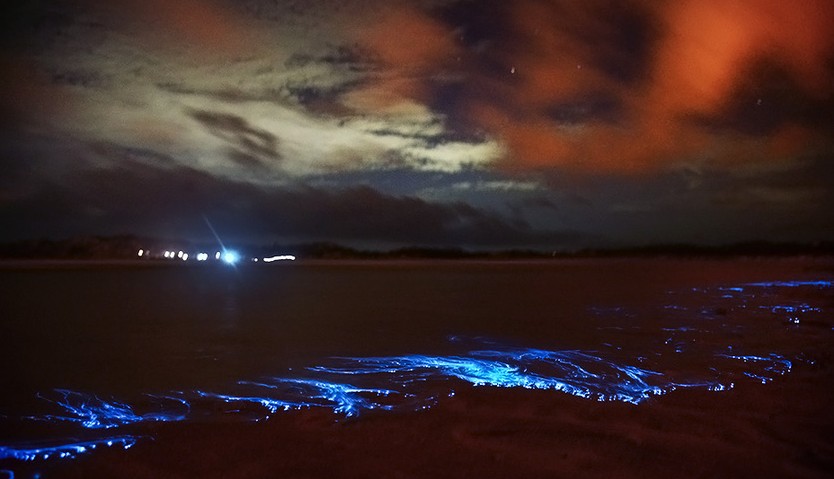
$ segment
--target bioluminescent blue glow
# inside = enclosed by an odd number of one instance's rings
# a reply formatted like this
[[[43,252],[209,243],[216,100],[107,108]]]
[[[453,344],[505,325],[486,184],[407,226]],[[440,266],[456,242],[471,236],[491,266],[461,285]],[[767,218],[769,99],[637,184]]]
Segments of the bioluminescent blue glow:
[[[0,460],[7,459],[13,459],[23,461],[45,460],[55,458],[61,459],[74,458],[82,454],[94,451],[95,449],[105,447],[120,447],[124,449],[128,449],[136,444],[137,438],[133,436],[119,436],[87,441],[76,441],[51,445],[45,445],[26,447],[28,446],[0,446]]]
[[[793,367],[793,362],[777,354],[772,353],[765,357],[752,355],[719,355],[729,359],[738,360],[756,367],[754,371],[744,371],[743,374],[764,384],[771,382],[775,376],[781,376],[790,372]]]
[[[188,403],[183,399],[159,396],[147,396],[154,399],[159,403],[167,403],[164,408],[168,409],[168,404],[173,404],[178,410],[169,409],[158,412],[149,412],[138,415],[131,406],[115,401],[106,401],[96,396],[68,390],[59,389],[54,391],[60,398],[51,399],[41,395],[41,398],[58,405],[63,411],[64,415],[47,415],[36,417],[30,419],[57,422],[67,422],[76,423],[87,429],[109,429],[132,423],[154,421],[166,422],[183,420],[188,410]]]
[[[760,287],[764,288],[783,287],[789,288],[804,287],[831,288],[834,282],[825,280],[815,280],[813,281],[784,281],[764,282],[750,283],[743,285],[750,287]]]
[[[536,349],[497,350],[475,351],[466,356],[435,356],[415,355],[391,357],[361,358],[341,358],[342,365],[334,367],[313,367],[312,371],[345,375],[386,375],[389,382],[406,385],[419,381],[434,379],[444,380],[455,379],[464,381],[474,386],[488,386],[508,388],[519,387],[529,389],[554,390],[580,397],[605,401],[622,401],[636,404],[653,395],[660,395],[673,389],[679,385],[650,380],[664,377],[661,373],[633,366],[616,364],[589,353],[578,351],[549,351]]]
[[[774,313],[798,313],[817,312],[821,312],[820,308],[815,307],[802,303],[804,304],[790,305],[760,306],[760,308],[764,309],[768,309]]]
[[[68,390],[56,390],[57,399],[40,396],[61,409],[63,414],[47,414],[21,418],[45,422],[75,424],[85,429],[109,429],[160,421],[206,420],[221,414],[223,418],[235,417],[243,421],[260,421],[282,411],[323,408],[345,417],[356,417],[364,411],[418,410],[432,408],[440,396],[453,397],[461,382],[472,386],[550,390],[597,401],[616,401],[636,404],[681,388],[700,388],[712,391],[725,391],[733,388],[740,377],[731,375],[725,380],[702,376],[683,381],[672,379],[662,372],[608,359],[597,353],[574,350],[558,351],[530,348],[498,348],[448,356],[426,355],[408,355],[383,357],[333,358],[325,364],[306,368],[307,377],[275,377],[252,381],[239,381],[234,387],[239,393],[215,392],[198,390],[180,392],[173,396],[145,395],[146,404],[142,407],[117,401],[106,401],[96,396]],[[27,460],[74,457],[102,445],[129,448],[138,440],[134,435],[45,446],[12,445],[0,447],[0,458]],[[726,354],[715,354],[716,359],[736,361],[753,367],[740,372],[744,376],[765,383],[792,370],[792,362],[777,354],[762,356]],[[341,377],[351,377],[351,382],[333,380]],[[144,409],[154,409],[149,412],[136,412]],[[217,402],[227,405],[218,409]]]
[[[309,406],[308,404],[264,397],[256,396],[244,396],[224,394],[201,391],[195,391],[196,396],[202,398],[215,399],[227,403],[249,403],[258,405],[266,409],[273,414],[281,410],[285,411],[301,409]]]

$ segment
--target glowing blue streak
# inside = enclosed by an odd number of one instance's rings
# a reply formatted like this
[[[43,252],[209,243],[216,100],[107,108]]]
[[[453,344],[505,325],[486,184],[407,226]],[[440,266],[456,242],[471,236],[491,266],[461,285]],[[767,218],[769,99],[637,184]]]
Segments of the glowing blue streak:
[[[285,411],[296,410],[309,407],[306,403],[293,402],[277,399],[254,396],[239,396],[222,394],[200,391],[194,393],[200,397],[219,400],[228,403],[251,403],[259,405],[263,407],[273,414],[281,410]]]
[[[119,446],[126,450],[135,445],[138,439],[133,436],[118,436],[114,437],[80,442],[74,442],[52,446],[26,447],[0,446],[0,460],[7,459],[14,459],[24,461],[44,460],[52,458],[74,458],[81,454],[93,451],[99,447],[108,447]]]
[[[764,370],[783,375],[790,372],[793,366],[793,362],[775,353],[771,353],[766,357],[750,355],[720,355],[720,356],[732,359],[740,360],[746,363],[766,363]]]
[[[832,287],[832,281],[820,280],[814,281],[782,281],[768,282],[748,283],[743,286],[768,288],[777,287],[809,287],[828,288]]]
[[[455,378],[477,386],[554,390],[580,397],[605,401],[613,400],[637,404],[651,396],[663,394],[668,391],[659,386],[649,384],[645,378],[663,375],[657,372],[631,366],[623,366],[580,351],[549,351],[533,349],[521,349],[505,351],[477,351],[470,354],[475,357],[453,356],[448,357],[416,355],[393,357],[363,358],[342,358],[348,364],[343,367],[321,367],[309,368],[313,371],[335,374],[362,375],[392,374],[390,381],[405,384],[430,378],[440,379]],[[531,368],[541,372],[530,372]]]
[[[813,307],[807,304],[800,304],[795,306],[791,305],[778,305],[770,307],[768,306],[760,306],[760,308],[765,309],[770,309],[774,313],[778,313],[782,312],[787,313],[798,313],[817,312],[821,312],[821,308]]]
[[[358,415],[361,410],[381,409],[386,410],[392,409],[392,405],[387,405],[367,399],[362,395],[372,395],[378,397],[387,397],[392,394],[398,394],[395,390],[374,388],[363,388],[347,384],[322,381],[310,379],[297,379],[273,378],[274,384],[251,382],[242,381],[238,384],[250,385],[272,389],[278,389],[282,386],[290,386],[295,389],[294,393],[308,400],[296,404],[302,404],[306,407],[325,407],[332,408],[335,413],[342,414],[349,417]]]
[[[114,401],[105,401],[95,396],[68,390],[55,390],[63,399],[53,400],[40,396],[40,398],[58,405],[67,412],[69,416],[53,415],[47,415],[40,417],[29,417],[35,420],[48,420],[79,423],[83,428],[94,429],[106,429],[118,427],[127,424],[149,421],[157,421],[162,422],[177,421],[185,419],[185,414],[169,412],[152,412],[139,415],[135,413],[129,405]],[[177,398],[150,396],[159,399],[164,399],[178,402],[188,408],[188,403],[181,399]]]

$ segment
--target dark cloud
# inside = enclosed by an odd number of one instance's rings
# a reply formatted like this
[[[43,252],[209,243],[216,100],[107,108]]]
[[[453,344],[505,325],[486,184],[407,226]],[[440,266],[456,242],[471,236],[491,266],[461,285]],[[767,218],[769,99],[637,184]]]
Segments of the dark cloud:
[[[508,218],[476,208],[464,202],[434,203],[414,197],[385,194],[367,185],[330,189],[301,185],[292,187],[266,188],[220,179],[199,171],[187,168],[159,168],[145,163],[122,161],[114,168],[77,170],[62,183],[44,182],[24,198],[11,203],[0,203],[0,221],[10,226],[7,239],[14,239],[11,235],[29,236],[127,232],[168,237],[209,238],[202,219],[204,214],[230,238],[262,240],[266,238],[312,240],[326,239],[351,243],[494,246],[499,245],[557,245],[577,242],[582,236],[572,232],[556,232],[536,230],[517,218]]]
[[[160,168],[169,168],[173,167],[178,163],[176,159],[168,155],[149,148],[145,148],[121,145],[116,143],[100,141],[89,144],[89,150],[102,159],[109,162],[119,162],[148,164]]]
[[[581,225],[584,232],[605,234],[621,244],[679,242],[715,244],[756,240],[787,241],[818,241],[831,236],[834,217],[828,205],[834,204],[834,194],[828,185],[834,183],[834,157],[826,154],[804,157],[801,161],[759,170],[753,169],[742,171],[727,168],[722,165],[694,170],[681,169],[647,177],[632,177],[613,174],[588,176],[566,171],[545,173],[550,189],[563,200],[555,202],[559,208],[557,217],[566,225]]]
[[[111,80],[97,71],[81,70],[70,70],[52,74],[51,79],[54,84],[86,88],[100,88],[109,85]]]
[[[190,87],[184,84],[172,82],[160,82],[155,85],[160,90],[180,95],[187,95],[204,97],[215,100],[228,103],[264,102],[273,103],[285,106],[289,104],[286,89],[281,87],[252,90],[245,90],[240,88],[226,87],[214,89],[198,88]]]
[[[357,46],[337,45],[328,45],[325,53],[315,54],[300,52],[293,53],[283,64],[287,69],[292,70],[303,68],[313,65],[327,65],[340,70],[344,70],[354,72],[365,72],[377,69],[373,61],[373,53],[361,49]]]
[[[790,126],[801,126],[818,130],[824,129],[830,132],[834,127],[834,90],[811,92],[804,88],[784,66],[774,62],[762,61],[750,66],[748,74],[739,83],[720,111],[710,116],[701,119],[706,127],[720,131],[729,130],[745,134],[763,137],[776,134],[781,130]],[[834,67],[831,75],[834,79]]]
[[[298,104],[302,106],[309,112],[317,115],[342,117],[356,115],[354,111],[346,107],[341,101],[341,96],[363,84],[364,80],[357,79],[355,80],[347,80],[340,83],[323,86],[314,81],[307,80],[291,81],[284,85],[288,97]]]
[[[249,166],[260,163],[265,160],[279,160],[280,156],[277,150],[278,138],[268,131],[254,127],[244,118],[233,114],[201,110],[189,110],[188,114],[202,125],[213,135],[229,143],[232,149],[231,158],[240,165]]]

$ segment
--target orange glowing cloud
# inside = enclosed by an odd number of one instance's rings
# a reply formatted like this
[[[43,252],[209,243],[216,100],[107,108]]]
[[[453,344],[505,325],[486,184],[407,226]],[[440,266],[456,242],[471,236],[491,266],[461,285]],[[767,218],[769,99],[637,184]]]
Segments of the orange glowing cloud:
[[[358,36],[361,42],[376,55],[378,60],[386,69],[383,73],[375,77],[367,89],[354,92],[355,103],[367,108],[389,108],[398,103],[410,100],[425,101],[430,91],[427,79],[432,73],[441,70],[443,66],[454,62],[458,54],[457,47],[453,39],[453,34],[441,23],[419,10],[407,7],[391,9],[383,13],[383,19],[371,29],[361,31]]]
[[[789,67],[810,91],[823,87],[828,76],[825,65],[826,56],[831,54],[834,41],[834,7],[828,0],[799,0],[788,2],[777,0],[727,0],[719,2],[703,0],[690,0],[681,2],[672,2],[661,11],[667,32],[657,51],[651,84],[646,99],[655,110],[652,114],[663,115],[694,112],[711,114],[720,108],[738,82],[746,67],[757,58],[772,57]]]
[[[247,42],[248,30],[234,11],[211,0],[121,0],[116,2],[97,0],[88,0],[95,8],[120,20],[138,20],[147,38],[164,46],[173,39],[195,48],[197,52],[204,52],[212,54],[238,52]]]
[[[505,6],[510,14],[500,20],[509,27],[489,44],[487,53],[467,51],[458,40],[459,27],[411,10],[397,12],[372,30],[365,43],[379,55],[389,77],[375,85],[400,98],[427,103],[438,86],[433,78],[456,65],[449,60],[463,55],[464,61],[459,64],[463,98],[456,107],[469,123],[502,140],[508,153],[502,165],[509,169],[557,166],[576,170],[636,173],[655,170],[677,162],[707,157],[721,158],[731,151],[725,145],[741,136],[736,132],[724,133],[717,128],[709,129],[693,120],[722,116],[756,61],[768,60],[788,72],[808,95],[822,97],[833,94],[829,62],[834,52],[834,4],[828,0],[686,0],[674,2],[634,1],[655,28],[638,81],[625,81],[602,68],[600,52],[613,56],[632,54],[617,43],[617,17],[604,14],[607,2],[524,0]],[[617,108],[615,119],[585,112],[567,119],[559,117],[559,108],[572,101],[580,102],[604,94]],[[797,153],[808,133],[784,128],[763,151],[772,156]],[[489,55],[488,67],[477,63]]]

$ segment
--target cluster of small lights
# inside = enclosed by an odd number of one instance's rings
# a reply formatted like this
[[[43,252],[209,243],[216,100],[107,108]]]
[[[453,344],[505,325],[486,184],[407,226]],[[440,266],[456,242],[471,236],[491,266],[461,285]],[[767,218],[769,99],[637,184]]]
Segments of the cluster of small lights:
[[[192,258],[199,262],[204,262],[209,260],[213,256],[209,253],[205,252],[198,252],[191,255],[183,250],[165,250],[162,254],[162,258],[169,259],[178,259],[183,261],[187,261]],[[232,250],[225,249],[221,251],[216,251],[213,255],[214,261],[220,261],[230,265],[234,265],[241,261],[241,257],[239,253]],[[262,261],[268,263],[278,261],[296,261],[295,255],[276,255],[262,258]],[[140,258],[159,258],[158,254],[155,256],[151,254],[150,250],[143,249],[139,249],[136,255]],[[260,262],[261,258],[251,258],[251,262]]]
[[[191,259],[195,259],[199,262],[203,262],[207,261],[213,256],[214,260],[223,262],[232,265],[236,263],[240,260],[240,255],[236,252],[231,250],[217,251],[212,255],[207,252],[199,252],[191,254],[181,250],[165,250],[162,254],[162,258],[169,259],[178,259],[184,261]],[[153,257],[149,250],[141,249],[137,251],[137,256],[141,258],[149,258]]]

